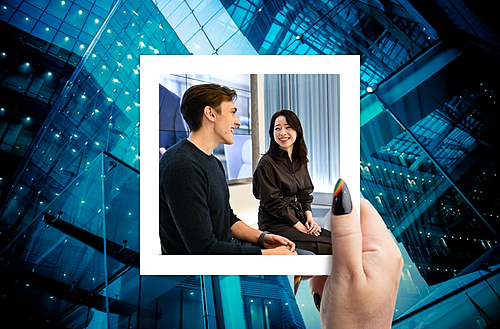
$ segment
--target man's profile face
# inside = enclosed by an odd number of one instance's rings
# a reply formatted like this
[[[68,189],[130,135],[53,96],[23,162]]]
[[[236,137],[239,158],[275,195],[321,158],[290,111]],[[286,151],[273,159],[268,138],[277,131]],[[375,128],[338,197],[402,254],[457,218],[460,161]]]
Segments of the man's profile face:
[[[237,115],[237,109],[233,101],[223,101],[220,106],[220,113],[217,113],[214,121],[215,127],[214,125],[215,132],[220,139],[219,144],[228,144],[230,145],[234,143],[234,131],[241,123]]]

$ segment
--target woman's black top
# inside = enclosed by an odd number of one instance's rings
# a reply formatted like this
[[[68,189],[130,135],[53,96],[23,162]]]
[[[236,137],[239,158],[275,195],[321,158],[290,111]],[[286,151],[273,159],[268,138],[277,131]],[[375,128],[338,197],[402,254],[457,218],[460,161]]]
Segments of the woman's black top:
[[[312,193],[314,189],[306,164],[301,164],[296,161],[290,161],[287,151],[279,150],[278,158],[274,159],[271,155],[266,154],[261,158],[253,176],[253,193],[256,198],[260,200],[259,215],[259,229],[268,231],[273,229],[275,226],[284,224],[288,226],[294,226],[299,220],[305,225],[305,219],[303,212],[311,209],[311,203],[313,199]]]
[[[266,153],[259,162],[253,176],[253,195],[260,200],[258,219],[259,229],[287,237],[295,243],[297,248],[309,250],[317,254],[331,254],[331,232],[323,228],[321,234],[317,236],[304,233],[293,227],[299,221],[305,225],[306,221],[304,212],[311,209],[313,198],[312,194],[314,187],[307,168],[307,164],[301,164],[295,159],[291,161],[286,151],[280,149],[276,158]]]

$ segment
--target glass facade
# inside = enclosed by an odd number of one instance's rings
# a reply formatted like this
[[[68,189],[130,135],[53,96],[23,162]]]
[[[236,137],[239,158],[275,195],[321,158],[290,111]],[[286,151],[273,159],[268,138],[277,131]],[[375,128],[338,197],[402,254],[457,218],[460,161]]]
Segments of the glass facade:
[[[139,55],[171,54],[250,55],[312,55],[360,55],[361,149],[360,159],[361,193],[376,206],[402,251],[405,260],[393,325],[398,328],[430,327],[479,328],[500,321],[499,238],[498,141],[494,125],[499,121],[497,68],[498,38],[483,11],[458,1],[452,9],[443,1],[434,1],[427,7],[416,1],[271,1],[249,0],[75,1],[1,0],[0,19],[3,34],[0,52],[0,93],[0,153],[3,161],[0,173],[0,290],[2,324],[20,327],[143,328],[320,328],[319,317],[305,283],[294,297],[290,276],[139,276],[140,89]],[[191,78],[209,82],[212,78],[176,76],[168,87],[187,87]],[[315,153],[327,152],[328,146],[311,138],[308,144]],[[310,109],[302,113],[310,118],[312,134],[320,113]],[[250,98],[250,88],[245,84],[237,87],[244,103]],[[317,197],[314,209],[328,208],[328,198]],[[464,17],[473,23],[464,26],[457,17]],[[251,127],[239,131],[251,137]],[[325,171],[315,163],[318,177]],[[287,99],[278,105],[287,107]]]

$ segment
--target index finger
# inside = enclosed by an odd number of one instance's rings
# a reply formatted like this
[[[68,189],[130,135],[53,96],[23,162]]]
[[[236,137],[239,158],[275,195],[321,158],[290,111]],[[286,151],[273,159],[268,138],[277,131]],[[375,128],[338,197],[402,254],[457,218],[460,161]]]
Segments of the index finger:
[[[360,223],[358,219],[358,215],[356,210],[352,205],[351,197],[347,185],[343,179],[339,179],[335,187],[332,204],[331,227],[332,253],[332,275],[336,274],[343,275],[352,275],[356,273],[362,273],[362,239]]]
[[[285,246],[287,246],[288,249],[293,252],[295,249],[295,245],[292,241],[285,237],[277,235],[278,241],[279,243]]]

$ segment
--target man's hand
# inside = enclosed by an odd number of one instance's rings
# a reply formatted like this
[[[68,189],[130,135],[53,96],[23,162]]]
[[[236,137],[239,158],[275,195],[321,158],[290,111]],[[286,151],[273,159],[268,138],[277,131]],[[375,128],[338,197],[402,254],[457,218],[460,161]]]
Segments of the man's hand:
[[[262,255],[297,255],[297,253],[296,251],[292,251],[286,246],[281,246],[276,248],[270,249],[261,249]]]
[[[295,244],[287,238],[277,235],[269,233],[264,235],[263,244],[266,249],[260,249],[263,255],[267,254],[286,255],[297,255],[295,248]],[[256,244],[260,235],[262,232],[249,226],[241,221],[237,221],[231,228],[234,237],[243,241],[251,242]]]
[[[282,236],[269,233],[267,233],[266,235],[265,233],[263,240],[263,244],[266,249],[271,249],[281,247],[285,247],[292,252],[295,252],[295,245],[293,242],[286,238]]]
[[[352,208],[349,192],[343,181],[338,181],[343,185],[336,189],[331,219],[332,227],[332,269],[329,277],[313,277],[310,281],[310,286],[314,301],[320,311],[322,328],[332,329],[337,328],[390,328],[392,320],[403,263],[401,254],[379,214],[367,200],[361,199],[359,221],[356,210]]]

